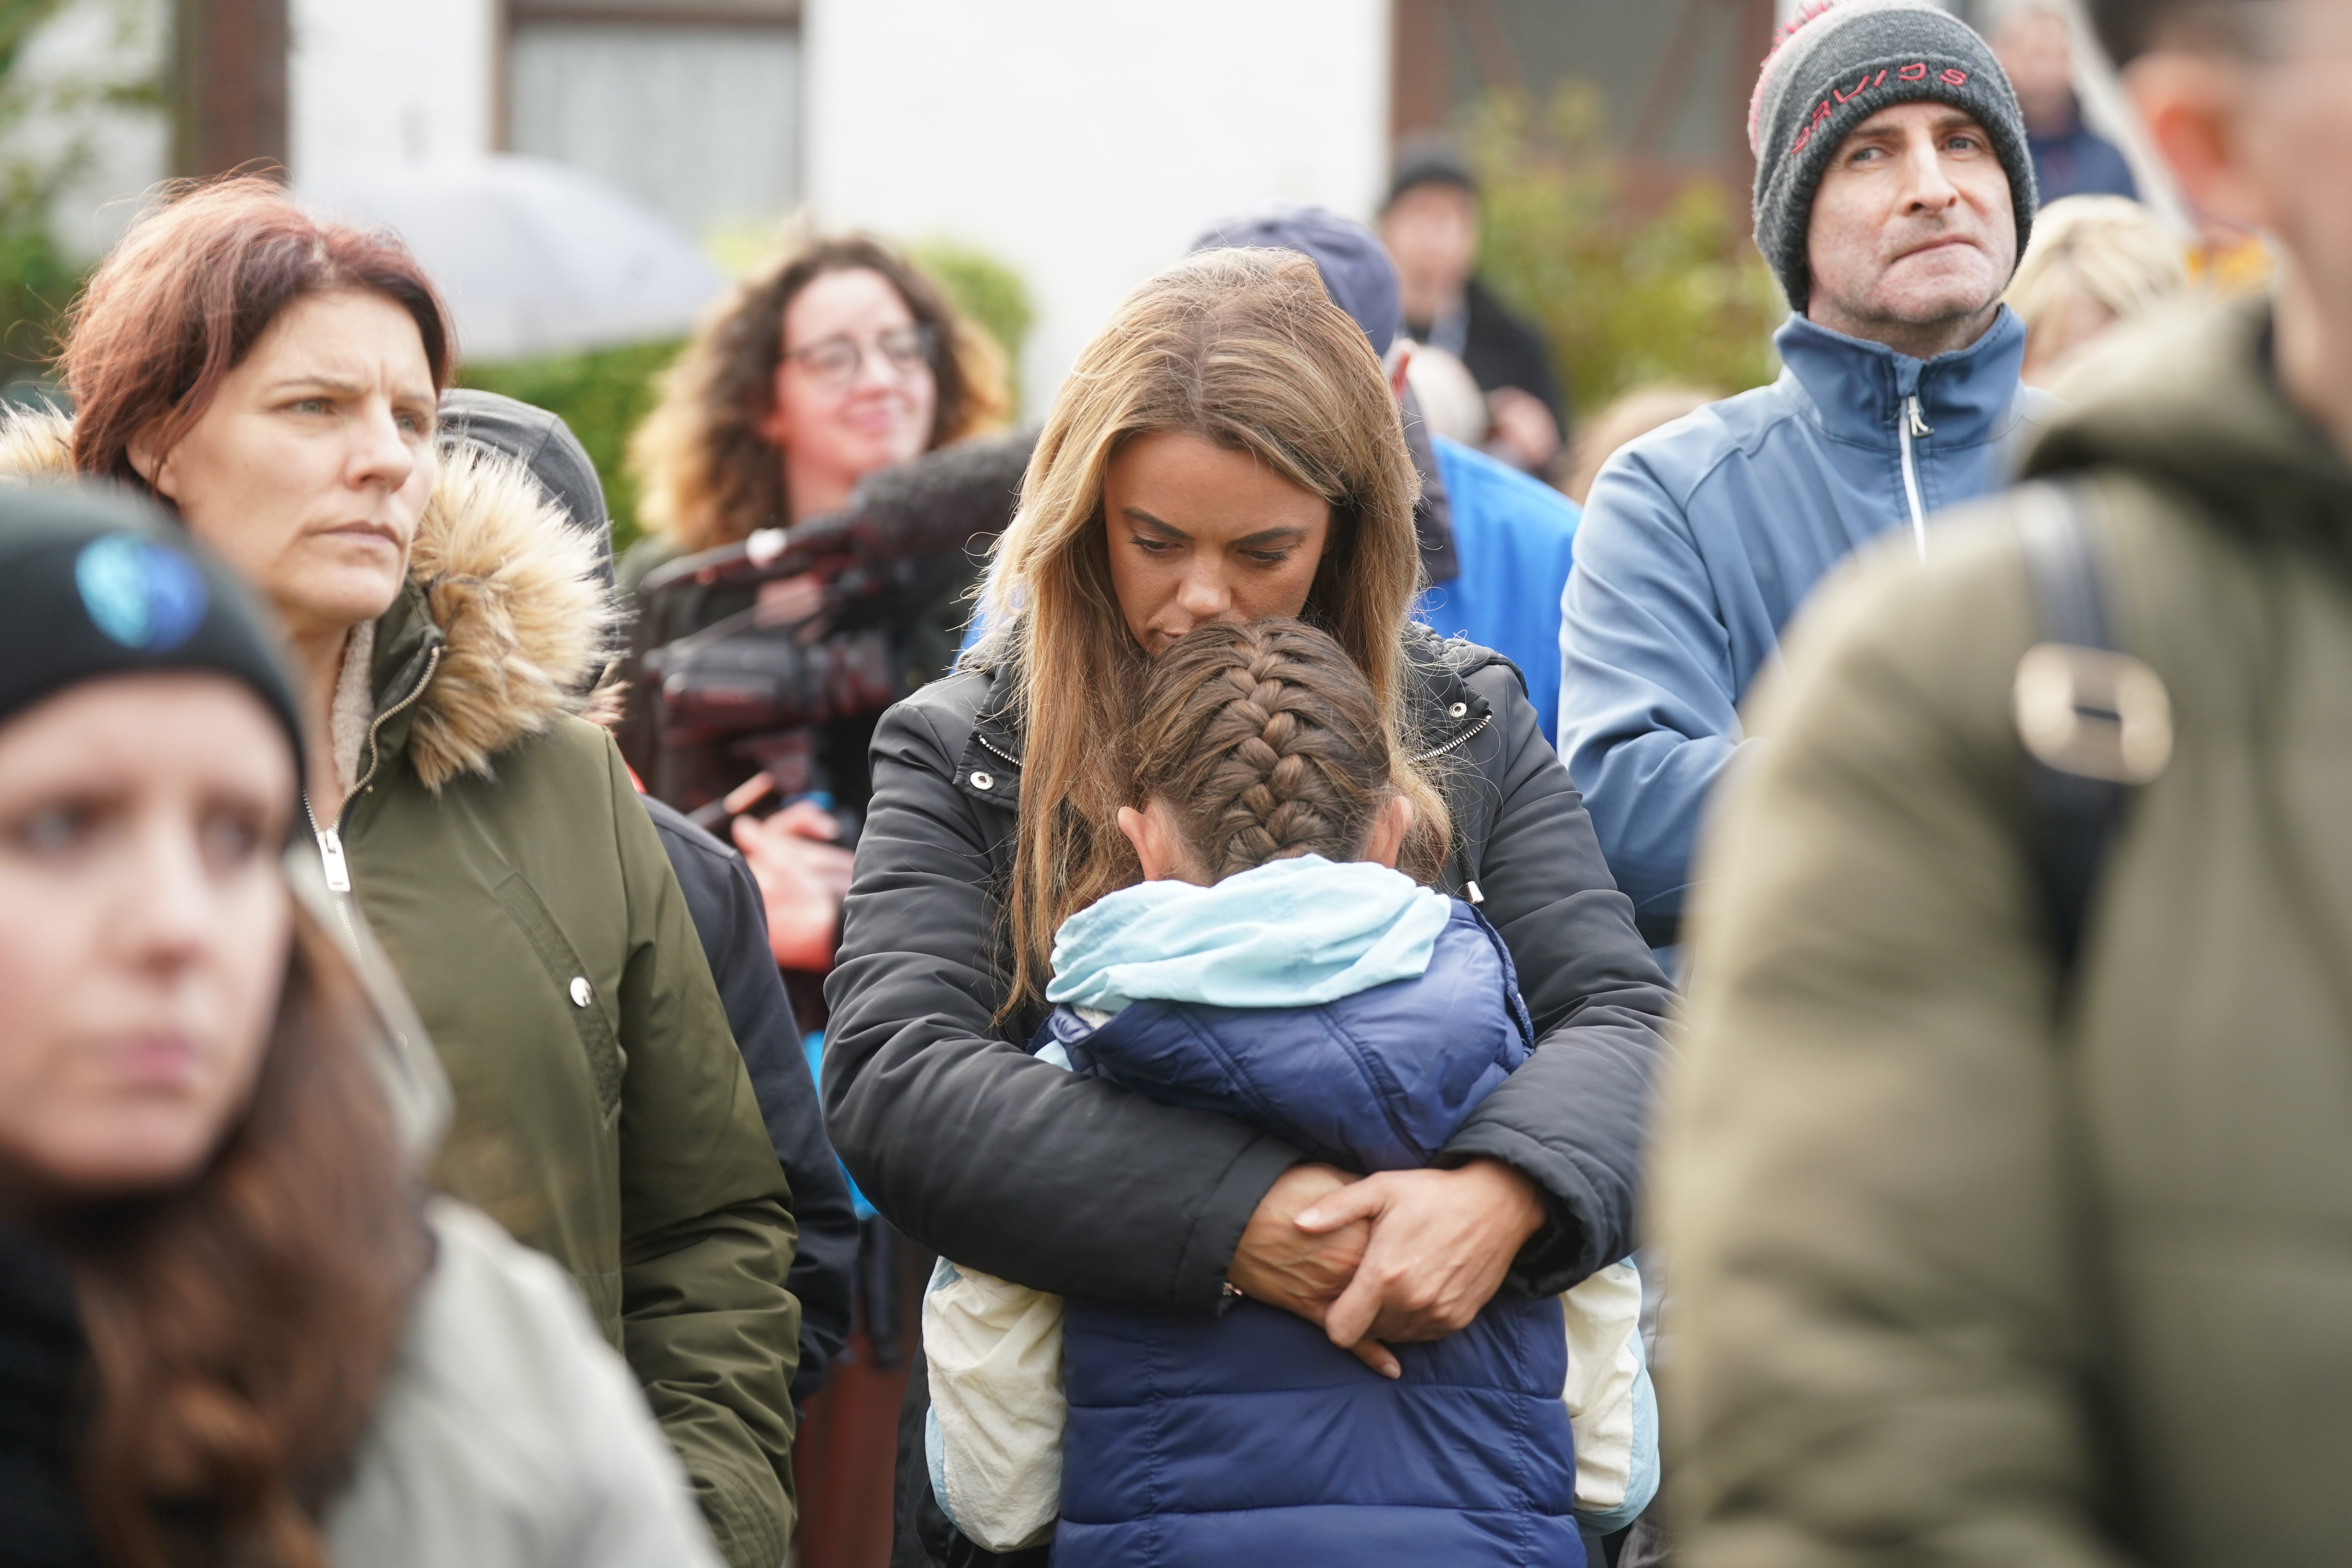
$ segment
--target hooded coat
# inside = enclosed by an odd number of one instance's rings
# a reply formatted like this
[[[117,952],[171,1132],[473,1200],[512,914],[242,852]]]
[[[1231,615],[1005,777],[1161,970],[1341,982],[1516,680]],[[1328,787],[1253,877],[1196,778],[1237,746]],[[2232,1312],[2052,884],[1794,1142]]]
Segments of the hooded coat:
[[[604,1337],[623,1352],[684,1464],[723,1554],[737,1568],[774,1568],[793,1527],[790,1393],[800,1310],[785,1286],[795,1242],[789,1193],[674,874],[609,735],[572,711],[605,656],[610,613],[587,537],[562,525],[524,468],[484,453],[448,450],[411,550],[408,582],[374,627],[368,668],[349,669],[334,707],[337,750],[358,757],[351,795],[337,812],[312,802],[320,826],[340,831],[352,889],[341,911],[371,926],[404,984],[454,1089],[454,1117],[431,1173],[437,1187],[482,1209],[572,1273]],[[69,475],[68,422],[36,412],[0,426],[0,473]]]
[[[1076,1299],[1066,1303],[1062,1362],[1068,1403],[1060,1517],[1052,1556],[1058,1568],[1175,1562],[1266,1568],[1376,1562],[1570,1567],[1584,1558],[1574,1517],[1576,1464],[1563,1387],[1569,1366],[1559,1300],[1507,1294],[1490,1302],[1466,1329],[1432,1342],[1396,1345],[1402,1378],[1384,1379],[1293,1313],[1245,1300],[1219,1318]],[[1167,1103],[1216,1111],[1291,1141],[1318,1158],[1367,1173],[1425,1166],[1474,1109],[1528,1059],[1534,1036],[1507,946],[1472,906],[1412,889],[1411,912],[1380,874],[1348,890],[1367,924],[1347,933],[1379,953],[1438,913],[1419,972],[1342,994],[1317,1006],[1139,1000],[1096,1026],[1065,1005],[1041,1031],[1075,1066]],[[1282,910],[1303,862],[1274,862],[1277,884],[1248,872],[1214,889],[1280,910],[1283,936],[1255,928],[1228,904],[1201,904],[1222,947],[1204,947],[1211,975],[1267,997],[1307,995],[1292,958],[1328,916],[1328,905]],[[1100,931],[1087,947],[1093,959],[1135,952],[1145,968],[1172,969],[1131,935]],[[1108,900],[1065,925],[1056,955],[1075,945],[1071,927],[1108,908]],[[1195,990],[1178,975],[1143,992],[1161,997]],[[1322,865],[1318,873],[1360,878],[1370,867]]]
[[[1562,606],[1559,752],[1586,799],[1604,855],[1654,943],[1675,942],[1694,842],[1708,793],[1743,740],[1737,706],[1778,647],[1781,628],[1825,573],[1878,535],[1899,529],[1924,546],[1928,515],[1985,495],[2006,481],[2025,438],[2045,419],[2053,400],[2020,384],[2026,333],[2007,307],[1973,346],[1923,362],[1792,316],[1773,339],[1785,367],[1772,384],[1703,407],[1631,442],[1601,468],[1587,500]]]
[[[2063,974],[2037,879],[2026,762],[2011,704],[2021,656],[2042,637],[2011,499],[1949,521],[1923,565],[1896,552],[1807,611],[1752,717],[1771,743],[1731,782],[1704,854],[1687,1049],[1665,1092],[1654,1188],[1676,1296],[1665,1431],[1695,1568],[1769,1563],[2302,1563],[2340,1561],[2352,1529],[2352,467],[2275,384],[2268,308],[2259,300],[2130,329],[2099,351],[2096,386],[2038,443],[2026,469],[2081,495],[2116,647],[2150,666],[2168,693],[2173,750],[2163,773],[2135,791],[2109,841],[2072,972]]]

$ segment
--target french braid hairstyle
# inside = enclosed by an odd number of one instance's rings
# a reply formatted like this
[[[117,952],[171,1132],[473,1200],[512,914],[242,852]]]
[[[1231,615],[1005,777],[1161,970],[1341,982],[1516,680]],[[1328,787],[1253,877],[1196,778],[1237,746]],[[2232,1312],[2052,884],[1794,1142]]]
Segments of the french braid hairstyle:
[[[1360,857],[1383,803],[1398,792],[1390,732],[1369,681],[1333,637],[1294,619],[1272,619],[1247,625],[1209,624],[1175,641],[1154,661],[1143,686],[1131,742],[1135,804],[1158,796],[1175,809],[1194,866],[1213,882],[1280,858],[1313,854],[1339,862]],[[1427,882],[1438,868],[1426,835],[1408,837],[1407,856],[1433,863],[1402,868]]]
[[[1395,787],[1414,805],[1407,857],[1425,839],[1442,863],[1451,822],[1430,766],[1413,759],[1406,706],[1412,616],[1422,571],[1412,514],[1418,485],[1395,400],[1363,329],[1331,301],[1311,260],[1294,251],[1235,248],[1198,252],[1139,285],[1074,363],[1048,413],[1024,479],[1019,512],[998,542],[983,599],[995,627],[971,658],[1011,674],[1013,715],[1024,735],[1017,849],[1000,907],[1008,970],[996,1015],[1001,1021],[1042,1002],[1054,934],[1066,917],[1140,877],[1134,853],[1115,822],[1132,779],[1127,770],[1139,694],[1153,666],[1126,624],[1109,573],[1103,496],[1105,471],[1128,443],[1154,432],[1181,431],[1251,459],[1328,504],[1331,534],[1299,617],[1329,633],[1360,673],[1389,734]]]

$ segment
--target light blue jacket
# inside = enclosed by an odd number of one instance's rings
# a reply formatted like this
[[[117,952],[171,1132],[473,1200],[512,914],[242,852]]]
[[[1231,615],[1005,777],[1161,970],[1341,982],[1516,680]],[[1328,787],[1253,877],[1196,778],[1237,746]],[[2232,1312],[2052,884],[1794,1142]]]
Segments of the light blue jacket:
[[[2019,384],[2026,335],[2007,307],[1974,346],[1923,362],[1792,317],[1774,337],[1785,367],[1776,382],[1703,408],[1633,441],[1604,465],[1588,498],[1562,610],[1559,752],[1583,797],[1611,868],[1653,943],[1673,942],[1706,795],[1741,741],[1737,705],[1776,647],[1781,629],[1822,574],[1876,534],[1908,528],[1925,550],[1930,514],[1998,489],[2056,402]]]
[[[1425,591],[1417,616],[1444,637],[1457,636],[1506,655],[1519,669],[1548,740],[1556,740],[1561,592],[1569,578],[1580,512],[1575,503],[1548,485],[1455,441],[1433,437],[1438,477],[1448,496],[1459,574]]]

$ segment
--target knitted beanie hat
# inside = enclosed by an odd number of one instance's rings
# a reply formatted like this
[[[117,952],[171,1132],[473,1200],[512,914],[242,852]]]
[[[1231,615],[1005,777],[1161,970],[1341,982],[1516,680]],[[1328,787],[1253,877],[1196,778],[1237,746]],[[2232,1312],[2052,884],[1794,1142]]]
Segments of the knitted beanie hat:
[[[1781,31],[1762,66],[1748,110],[1748,139],[1757,162],[1753,212],[1756,244],[1777,275],[1794,310],[1805,310],[1810,286],[1807,243],[1812,203],[1827,164],[1847,136],[1867,118],[1892,105],[1924,100],[1946,103],[1972,116],[1984,130],[2008,177],[2015,217],[2018,255],[2024,253],[2037,201],[2033,173],[2021,111],[2010,83],[1989,47],[1970,27],[1928,0],[1815,0]]]
[[[0,489],[0,726],[50,695],[87,680],[130,675],[194,672],[220,675],[244,684],[280,724],[300,766],[302,729],[269,622],[230,571],[142,501],[111,490],[34,487]]]

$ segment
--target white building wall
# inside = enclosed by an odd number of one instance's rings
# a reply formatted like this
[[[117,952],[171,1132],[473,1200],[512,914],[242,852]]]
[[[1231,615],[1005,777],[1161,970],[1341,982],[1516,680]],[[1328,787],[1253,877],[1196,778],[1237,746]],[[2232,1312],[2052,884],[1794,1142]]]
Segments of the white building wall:
[[[329,177],[373,164],[416,162],[488,153],[495,139],[498,0],[289,0],[289,162],[296,180]]]
[[[1385,0],[807,0],[803,14],[804,195],[820,222],[866,226],[906,239],[946,236],[980,245],[1021,271],[1039,312],[1022,366],[1031,416],[1039,415],[1076,354],[1132,285],[1176,258],[1208,223],[1270,199],[1310,201],[1368,218],[1385,184],[1388,155],[1390,13]]]

